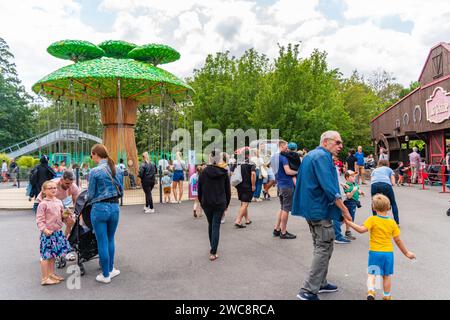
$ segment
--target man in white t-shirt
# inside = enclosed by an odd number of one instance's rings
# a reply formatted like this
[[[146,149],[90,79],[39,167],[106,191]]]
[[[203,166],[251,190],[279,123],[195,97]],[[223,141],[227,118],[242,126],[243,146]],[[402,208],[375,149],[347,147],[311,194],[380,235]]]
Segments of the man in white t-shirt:
[[[3,180],[3,182],[8,182],[8,178],[7,174],[8,172],[8,168],[7,164],[5,160],[3,160],[2,163],[1,173]]]
[[[162,170],[160,171],[162,172],[168,169],[169,163],[166,158],[166,155],[163,155],[163,158],[158,161],[158,170]]]

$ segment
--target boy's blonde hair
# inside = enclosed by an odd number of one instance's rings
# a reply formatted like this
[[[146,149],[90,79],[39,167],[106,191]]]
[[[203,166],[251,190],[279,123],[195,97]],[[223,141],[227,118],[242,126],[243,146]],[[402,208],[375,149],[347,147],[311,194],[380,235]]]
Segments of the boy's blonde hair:
[[[48,185],[53,184],[56,186],[57,185],[56,182],[49,180],[47,181],[45,181],[42,186],[41,190],[42,194],[42,198],[45,198],[46,196],[45,190],[47,189]]]
[[[168,170],[164,170],[163,173],[164,177],[165,176],[169,174],[169,171]]]
[[[376,194],[372,199],[372,205],[374,210],[378,212],[384,212],[388,211],[391,207],[390,200],[385,195],[381,194]]]

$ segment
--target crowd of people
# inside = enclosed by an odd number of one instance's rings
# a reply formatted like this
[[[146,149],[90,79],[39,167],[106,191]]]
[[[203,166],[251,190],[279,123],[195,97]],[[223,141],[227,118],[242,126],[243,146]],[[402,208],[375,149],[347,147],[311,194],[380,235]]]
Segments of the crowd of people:
[[[361,147],[350,150],[342,169],[337,159],[343,146],[343,142],[338,132],[328,131],[321,136],[319,147],[311,151],[299,151],[296,143],[279,140],[278,152],[268,157],[257,150],[247,149],[235,157],[215,149],[211,152],[207,163],[195,167],[195,173],[188,178],[190,197],[193,201],[193,217],[198,218],[205,214],[208,223],[209,261],[218,260],[220,229],[231,201],[231,188],[235,186],[240,203],[234,222],[235,229],[244,229],[253,223],[248,212],[251,202],[270,201],[270,188],[276,185],[280,206],[275,216],[273,236],[283,240],[296,239],[296,235],[288,232],[289,214],[306,218],[313,240],[314,251],[311,269],[297,297],[303,300],[318,300],[318,294],[336,292],[338,287],[327,281],[329,262],[333,252],[333,244],[347,244],[356,239],[351,229],[359,233],[370,232],[370,246],[368,266],[368,299],[375,299],[373,280],[376,275],[383,276],[384,286],[383,299],[390,300],[390,277],[393,273],[392,238],[407,257],[412,259],[416,256],[407,249],[400,239],[399,216],[393,188],[396,184],[395,176],[386,159],[380,159],[375,169],[373,155],[365,156]],[[42,285],[52,285],[64,280],[54,272],[54,260],[71,252],[70,244],[66,241],[74,222],[73,213],[66,210],[70,202],[74,203],[81,190],[75,185],[73,172],[67,169],[61,177],[56,177],[55,171],[48,165],[48,158],[43,156],[36,172],[34,191],[41,190],[36,196],[36,219],[41,235],[40,251],[41,255]],[[120,213],[119,200],[123,193],[123,178],[127,171],[120,163],[116,166],[103,145],[95,145],[91,151],[91,158],[98,166],[89,170],[88,201],[92,204],[91,218],[98,245],[98,251],[102,272],[95,279],[100,282],[108,283],[121,272],[114,266],[115,246],[115,232],[118,226]],[[180,152],[172,163],[163,157],[158,163],[158,167],[149,160],[148,153],[144,152],[138,174],[145,196],[144,213],[155,213],[152,194],[158,172],[162,175],[161,181],[165,203],[180,203],[187,169]],[[357,209],[361,207],[360,197],[365,195],[359,186],[366,184],[366,170],[370,170],[373,215],[361,226],[354,223]],[[386,214],[392,207],[393,221]],[[343,182],[339,183],[339,175],[343,172]],[[61,230],[64,223],[66,227],[64,234]],[[345,234],[340,230],[345,224]],[[175,200],[171,202],[171,192]]]

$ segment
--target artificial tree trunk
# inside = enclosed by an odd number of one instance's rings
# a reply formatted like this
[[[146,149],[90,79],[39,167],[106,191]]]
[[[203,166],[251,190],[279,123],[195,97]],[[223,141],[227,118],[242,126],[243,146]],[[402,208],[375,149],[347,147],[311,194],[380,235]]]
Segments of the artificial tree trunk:
[[[115,98],[100,99],[101,120],[104,127],[103,132],[103,144],[107,147],[110,157],[117,163],[119,163],[118,155],[121,154],[126,153],[126,164],[130,173],[136,177],[136,182],[138,182],[137,175],[139,166],[135,138],[135,126],[136,122],[138,101],[133,99],[121,99],[121,114],[119,111],[119,99]]]

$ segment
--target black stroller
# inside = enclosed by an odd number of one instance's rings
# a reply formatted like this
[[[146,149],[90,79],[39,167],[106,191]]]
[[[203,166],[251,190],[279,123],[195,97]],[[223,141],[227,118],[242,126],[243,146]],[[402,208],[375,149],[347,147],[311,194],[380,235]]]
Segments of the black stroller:
[[[79,266],[81,275],[85,275],[85,269],[83,263],[98,257],[98,252],[97,241],[93,231],[90,212],[91,212],[91,205],[87,203],[87,190],[80,193],[75,204],[74,211],[76,218],[76,220],[68,239],[70,244],[75,251],[77,256],[77,265]]]
[[[428,173],[428,178],[425,180],[431,185],[435,184],[439,184],[441,181],[440,172],[441,166],[439,165],[430,165],[426,170],[427,175]]]

